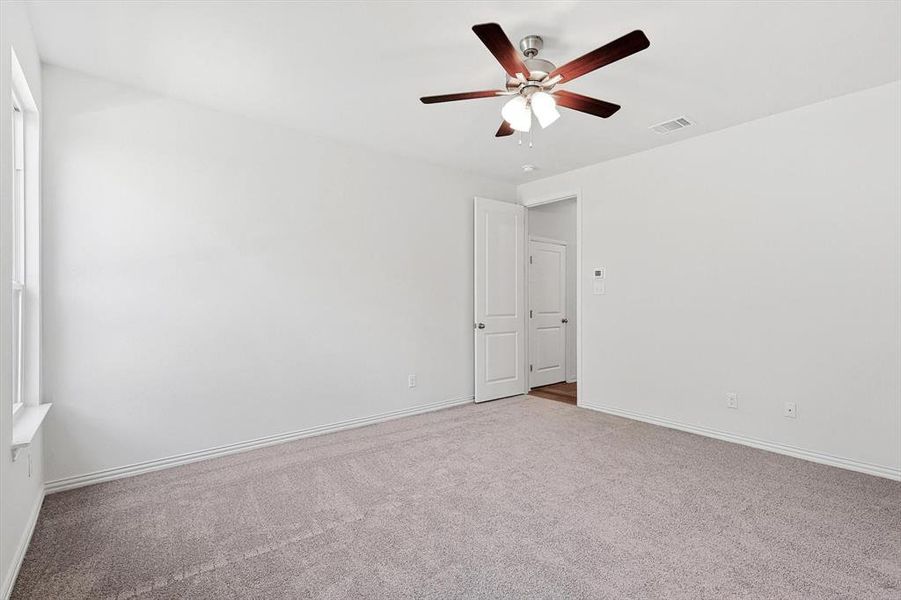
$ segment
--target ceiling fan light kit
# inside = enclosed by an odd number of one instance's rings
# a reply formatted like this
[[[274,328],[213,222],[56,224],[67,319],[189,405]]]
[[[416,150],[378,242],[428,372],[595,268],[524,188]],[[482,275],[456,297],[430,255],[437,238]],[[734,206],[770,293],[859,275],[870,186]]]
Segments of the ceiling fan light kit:
[[[503,96],[513,96],[503,106],[501,113],[504,120],[494,136],[503,138],[516,132],[530,132],[533,113],[542,128],[548,127],[560,117],[557,105],[603,118],[608,118],[620,109],[620,105],[555,88],[560,85],[647,48],[651,43],[642,31],[636,30],[559,67],[548,61],[537,57],[543,46],[543,39],[537,35],[526,36],[520,42],[518,52],[498,23],[487,23],[473,26],[473,31],[496,58],[507,74],[506,89],[428,96],[420,98],[422,103],[429,104],[469,99]]]

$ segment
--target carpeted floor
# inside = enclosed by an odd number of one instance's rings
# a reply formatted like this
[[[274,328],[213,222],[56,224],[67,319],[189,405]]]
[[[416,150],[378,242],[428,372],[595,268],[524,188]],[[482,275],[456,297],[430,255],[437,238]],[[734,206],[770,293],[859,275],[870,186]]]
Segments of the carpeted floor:
[[[479,405],[471,405],[286,444],[48,496],[14,592],[13,599],[139,598],[143,599],[460,598],[801,599],[898,599],[901,594],[901,484],[535,398],[522,397]]]

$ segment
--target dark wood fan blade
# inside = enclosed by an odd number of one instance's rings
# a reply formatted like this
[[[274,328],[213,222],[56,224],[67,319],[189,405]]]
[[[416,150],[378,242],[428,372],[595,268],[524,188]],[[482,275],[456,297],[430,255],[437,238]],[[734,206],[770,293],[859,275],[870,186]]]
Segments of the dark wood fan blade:
[[[472,30],[501,64],[509,76],[514,77],[519,73],[528,79],[530,72],[524,64],[521,56],[499,25],[495,23],[486,23],[473,26]]]
[[[471,99],[485,98],[506,95],[507,91],[497,90],[488,90],[484,91],[480,91],[461,93],[457,93],[441,95],[421,97],[420,99],[422,103],[429,104]]]
[[[638,52],[649,47],[650,43],[648,39],[642,31],[636,30],[601,47],[557,68],[549,74],[550,80],[559,75],[566,81],[570,81],[580,76]]]
[[[512,135],[514,132],[514,130],[507,121],[502,121],[502,123],[496,132],[495,137],[504,137]]]
[[[607,119],[621,108],[619,105],[571,92],[560,90],[552,94],[555,98],[557,105]]]

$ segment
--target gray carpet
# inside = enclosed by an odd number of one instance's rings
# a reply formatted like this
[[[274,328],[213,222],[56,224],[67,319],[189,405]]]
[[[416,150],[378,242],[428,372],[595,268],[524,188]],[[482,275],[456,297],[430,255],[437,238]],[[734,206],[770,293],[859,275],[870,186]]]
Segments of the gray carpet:
[[[14,599],[139,598],[143,599],[458,598],[654,598],[893,599],[901,598],[901,484],[590,411],[548,400],[524,397],[452,409],[290,443],[48,496],[14,592]]]

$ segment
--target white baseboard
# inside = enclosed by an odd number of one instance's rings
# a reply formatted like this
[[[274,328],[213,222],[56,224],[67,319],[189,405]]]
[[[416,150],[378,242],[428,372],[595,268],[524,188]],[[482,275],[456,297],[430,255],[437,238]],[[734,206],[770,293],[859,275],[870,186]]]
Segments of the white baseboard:
[[[48,494],[141,474],[236,453],[343,430],[452,407],[468,403],[473,400],[473,396],[469,395],[438,402],[338,422],[227,445],[177,455],[50,481],[45,484],[45,490]]]
[[[668,419],[579,400],[577,406],[597,411],[705,436],[790,456],[814,462],[895,480],[901,480],[901,469],[834,456],[781,443],[762,440],[706,427],[682,423]]]
[[[2,592],[0,596],[3,600],[8,600],[11,594],[33,534],[44,498],[46,492],[42,491],[29,517],[24,534],[20,540],[15,552],[12,563],[3,583]]]

